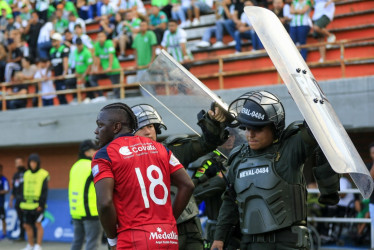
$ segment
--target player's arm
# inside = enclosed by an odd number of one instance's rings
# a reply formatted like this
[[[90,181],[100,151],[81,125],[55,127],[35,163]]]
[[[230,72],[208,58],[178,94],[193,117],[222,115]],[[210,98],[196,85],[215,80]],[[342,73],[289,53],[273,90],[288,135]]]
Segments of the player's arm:
[[[113,201],[114,178],[104,178],[95,183],[95,187],[97,199],[97,205],[99,218],[106,234],[108,238],[112,239],[116,238],[117,232],[116,228],[117,218],[116,212]]]
[[[178,191],[175,197],[175,199],[173,205],[173,214],[176,220],[179,217],[187,205],[192,194],[194,190],[194,184],[193,184],[191,179],[188,175],[184,168],[182,168],[178,170],[171,174],[171,184],[177,187]]]

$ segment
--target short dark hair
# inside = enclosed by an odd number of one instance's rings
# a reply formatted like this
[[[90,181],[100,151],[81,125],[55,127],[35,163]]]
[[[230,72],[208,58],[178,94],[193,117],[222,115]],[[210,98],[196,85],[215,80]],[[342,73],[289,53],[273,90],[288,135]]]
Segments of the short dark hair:
[[[169,19],[169,23],[174,23],[178,24],[178,21],[175,19]]]
[[[31,63],[31,58],[28,56],[24,57],[23,58],[23,59],[30,63]],[[18,156],[17,158],[19,158]]]
[[[76,24],[74,27],[74,29],[78,27],[81,28],[82,28],[81,24]]]
[[[130,132],[136,131],[137,127],[138,127],[137,118],[130,107],[126,104],[124,103],[118,102],[116,103],[108,104],[101,109],[101,111],[105,111],[116,110],[125,111],[123,112],[125,115],[124,120],[129,121],[124,125],[126,126],[133,131]]]

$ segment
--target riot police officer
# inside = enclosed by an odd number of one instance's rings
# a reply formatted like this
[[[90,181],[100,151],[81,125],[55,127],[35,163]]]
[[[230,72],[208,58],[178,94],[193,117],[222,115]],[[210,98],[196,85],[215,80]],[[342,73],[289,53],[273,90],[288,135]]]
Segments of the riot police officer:
[[[227,139],[227,135],[224,124],[222,123],[225,119],[224,115],[217,108],[214,112],[210,110],[207,114],[202,110],[198,115],[198,124],[204,133],[201,137],[193,138],[189,138],[186,136],[172,136],[161,142],[174,153],[183,166],[187,167],[191,162],[213,150]],[[193,196],[182,214],[177,221],[179,239],[179,249],[189,249],[194,250],[203,249],[203,243],[200,220],[197,216],[199,212]],[[156,140],[157,134],[161,134],[161,129],[168,129],[163,122],[161,117],[155,109],[151,105],[143,104],[131,107],[138,120],[138,129],[135,134],[140,136],[144,136]],[[172,185],[171,190],[172,200],[176,190]]]
[[[225,168],[226,160],[221,154],[221,153],[216,150],[206,155],[201,157],[189,165],[187,173],[192,174],[193,181],[195,185],[194,197],[199,205],[203,200],[205,203],[205,212],[207,219],[205,226],[206,241],[204,245],[204,249],[210,249],[212,242],[213,244],[215,230],[220,207],[221,207],[222,203],[221,197],[226,189],[226,183],[224,179],[223,172]],[[233,232],[229,236],[230,239],[225,240],[228,249],[237,250],[240,246],[240,232],[237,234],[238,230],[233,231],[238,227],[232,227]]]
[[[266,91],[252,91],[241,96],[230,104],[230,110],[236,115],[236,120],[240,128],[244,129],[248,143],[235,148],[228,159],[229,171],[227,176],[232,188],[225,192],[223,203],[220,210],[212,249],[223,249],[223,244],[229,229],[239,218],[242,237],[240,249],[264,249],[268,250],[275,249],[309,249],[308,231],[306,225],[307,214],[306,209],[306,186],[303,175],[303,164],[309,156],[311,156],[318,145],[304,123],[294,122],[285,129],[285,112],[282,104],[276,96]],[[318,170],[314,171],[316,179],[321,182],[322,201],[332,204],[338,202],[339,175],[333,172],[330,166],[318,161]],[[331,179],[329,183],[321,181],[324,177]],[[230,194],[235,196],[236,202],[230,198]]]

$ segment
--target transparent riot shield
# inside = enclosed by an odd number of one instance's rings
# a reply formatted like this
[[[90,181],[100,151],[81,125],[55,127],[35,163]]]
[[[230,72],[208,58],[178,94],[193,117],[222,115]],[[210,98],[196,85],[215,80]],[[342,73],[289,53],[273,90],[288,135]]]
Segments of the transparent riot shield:
[[[191,121],[191,116],[196,117],[202,109],[206,111],[210,109],[213,102],[224,110],[228,110],[228,105],[222,100],[199,80],[171,57],[164,49],[158,56],[139,80],[141,91],[144,97],[142,102],[149,103],[151,97],[155,100],[166,110],[174,115],[180,122],[173,124],[179,126],[182,124],[190,129],[195,135],[200,135],[201,130],[196,124],[198,119],[194,119],[189,123],[185,121]],[[230,128],[229,132],[232,137],[229,141],[219,148],[227,157],[232,148],[245,141],[244,132],[236,128]]]
[[[319,86],[313,75],[305,62],[285,29],[275,14],[269,10],[259,7],[245,7],[244,10],[261,41],[283,80],[295,102],[332,167],[337,173],[349,173],[364,198],[368,198],[372,192],[373,188],[373,181],[367,169],[353,144],[331,105]]]

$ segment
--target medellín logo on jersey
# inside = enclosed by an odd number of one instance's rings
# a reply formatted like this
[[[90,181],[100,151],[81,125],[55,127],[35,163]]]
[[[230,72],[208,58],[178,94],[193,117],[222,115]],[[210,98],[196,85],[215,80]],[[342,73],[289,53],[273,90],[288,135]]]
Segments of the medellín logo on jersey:
[[[178,234],[173,231],[169,232],[171,233],[163,232],[162,234],[162,230],[159,226],[157,229],[157,232],[151,232],[150,235],[149,239],[152,240],[178,240]],[[169,243],[173,243],[171,242],[166,242]]]
[[[119,151],[120,154],[127,156],[132,154],[132,152],[130,151],[128,146],[124,146],[120,148]]]

